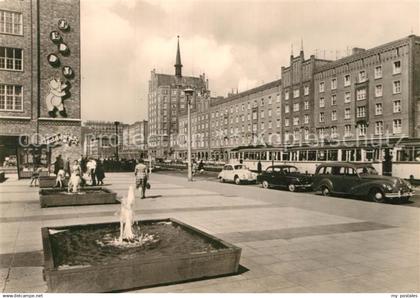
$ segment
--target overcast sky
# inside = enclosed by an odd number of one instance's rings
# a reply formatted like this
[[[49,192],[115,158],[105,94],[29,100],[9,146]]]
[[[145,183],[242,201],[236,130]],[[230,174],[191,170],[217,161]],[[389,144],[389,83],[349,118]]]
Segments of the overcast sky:
[[[317,53],[318,57],[334,59],[345,55],[348,48],[357,47],[370,48],[406,36],[412,33],[419,35],[420,5],[418,0],[374,1],[288,1],[272,0],[268,1],[212,0],[81,0],[82,86],[82,120],[118,120],[128,123],[147,118],[147,93],[150,71],[155,68],[158,72],[173,74],[176,50],[176,36],[180,35],[181,54],[184,74],[197,76],[204,71],[209,79],[212,95],[225,95],[233,88],[242,91],[280,78],[280,68],[288,64],[292,43],[295,55],[299,52],[302,38],[306,57]]]

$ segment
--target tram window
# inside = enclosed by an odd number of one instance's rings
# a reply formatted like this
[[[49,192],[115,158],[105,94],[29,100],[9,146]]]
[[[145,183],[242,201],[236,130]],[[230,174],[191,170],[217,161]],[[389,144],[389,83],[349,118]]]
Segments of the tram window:
[[[316,161],[316,151],[308,151],[308,160],[311,161]]]
[[[336,150],[329,150],[328,153],[328,160],[331,161],[337,161],[338,159],[338,151]]]
[[[319,152],[318,150],[318,156],[317,160],[321,161],[325,161],[326,159],[326,155],[324,150],[320,150]]]

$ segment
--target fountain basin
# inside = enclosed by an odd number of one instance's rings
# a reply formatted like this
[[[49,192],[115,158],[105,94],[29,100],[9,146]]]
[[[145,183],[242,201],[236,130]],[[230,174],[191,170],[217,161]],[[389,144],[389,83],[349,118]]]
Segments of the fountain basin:
[[[49,292],[110,292],[168,284],[199,279],[233,274],[238,272],[241,249],[220,239],[174,219],[151,220],[138,221],[135,226],[148,235],[155,235],[156,242],[139,247],[116,247],[103,245],[107,242],[97,239],[106,239],[119,234],[119,222],[47,228],[42,228],[42,234],[44,253],[44,277],[47,283]]]
[[[66,188],[62,189],[56,188],[43,188],[39,190],[40,204],[42,208],[48,207],[69,206],[87,205],[106,204],[115,204],[120,203],[117,199],[116,193],[106,188],[102,187],[85,187],[81,188],[79,193],[68,193]]]

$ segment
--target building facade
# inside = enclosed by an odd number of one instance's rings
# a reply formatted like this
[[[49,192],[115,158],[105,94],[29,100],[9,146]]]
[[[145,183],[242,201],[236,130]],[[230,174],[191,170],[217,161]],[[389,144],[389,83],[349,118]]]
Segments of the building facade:
[[[148,121],[138,121],[123,127],[122,150],[119,157],[129,159],[142,159],[147,157],[147,153]]]
[[[346,161],[384,161],[388,159],[396,161],[413,161],[420,156],[420,38],[414,35],[367,50],[355,48],[352,55],[332,62],[319,69],[315,76],[315,97],[314,116],[318,139],[339,144],[336,159]]]
[[[178,133],[179,123],[179,115],[187,112],[187,99],[184,93],[185,88],[191,88],[195,91],[191,101],[192,108],[196,107],[197,98],[209,95],[208,86],[208,81],[204,74],[198,77],[186,76],[182,76],[182,68],[179,44],[179,39],[178,43],[175,67],[175,75],[165,74],[159,74],[153,69],[149,83],[148,104],[149,138],[149,152],[153,158],[160,158],[173,157],[174,151],[171,144]]]
[[[48,172],[50,161],[60,154],[65,158],[76,158],[80,156],[81,119],[80,76],[80,5],[79,0],[60,1],[56,0],[45,1],[25,0],[19,1],[5,0],[0,2],[0,143],[2,143],[0,158],[13,154],[17,156],[20,177],[27,177],[36,166]]]
[[[119,154],[123,151],[124,130],[126,130],[128,126],[127,124],[105,121],[87,121],[83,123],[83,154],[88,157],[106,159],[116,159]]]

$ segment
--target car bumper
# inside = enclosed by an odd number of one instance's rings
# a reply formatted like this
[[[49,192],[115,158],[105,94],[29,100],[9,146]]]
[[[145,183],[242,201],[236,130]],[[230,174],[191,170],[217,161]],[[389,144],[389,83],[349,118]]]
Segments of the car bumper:
[[[296,188],[304,189],[308,189],[312,188],[312,184],[302,184],[300,185],[295,185]]]
[[[414,195],[414,191],[410,191],[412,192],[401,192],[389,193],[385,193],[385,197],[391,199],[395,198],[408,197],[412,197]]]

